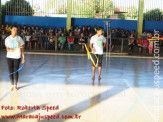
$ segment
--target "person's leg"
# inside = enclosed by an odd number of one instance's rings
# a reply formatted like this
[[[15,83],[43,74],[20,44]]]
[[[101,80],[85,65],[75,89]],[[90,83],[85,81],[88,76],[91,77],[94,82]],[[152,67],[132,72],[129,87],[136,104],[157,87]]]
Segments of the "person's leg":
[[[17,90],[17,86],[18,78],[18,72],[16,72],[18,70],[19,68],[20,63],[21,59],[14,59],[14,73],[15,71],[16,73],[14,75],[14,86],[15,90]]]
[[[14,71],[14,64],[13,59],[9,58],[7,58],[8,67],[9,73],[13,73]],[[13,90],[14,86],[14,79],[13,74],[11,74],[9,75],[12,87],[11,85],[11,92]]]
[[[92,66],[92,79],[94,82],[95,78],[95,73],[96,67]]]
[[[82,44],[82,52],[84,52],[84,44]]]
[[[130,53],[131,49],[131,45],[130,44],[128,50]]]
[[[132,54],[133,50],[134,45],[132,43],[131,45],[131,52]]]
[[[98,80],[101,80],[101,73],[102,67],[100,65],[98,68]]]
[[[143,53],[146,53],[146,47],[143,47]]]
[[[98,63],[98,80],[101,80],[101,75],[102,67],[102,63],[103,55],[98,55],[99,62]]]
[[[42,49],[43,41],[42,43],[41,41],[41,51]]]
[[[139,53],[141,53],[141,47],[139,45]]]
[[[71,46],[69,42],[68,43],[68,50],[72,49],[71,48],[70,46]]]
[[[92,62],[92,79],[94,82],[95,78],[95,74],[96,68]],[[96,64],[97,60],[95,56],[95,54],[91,54],[91,56],[95,64]]]
[[[61,43],[61,50],[63,50],[64,44],[65,43]]]

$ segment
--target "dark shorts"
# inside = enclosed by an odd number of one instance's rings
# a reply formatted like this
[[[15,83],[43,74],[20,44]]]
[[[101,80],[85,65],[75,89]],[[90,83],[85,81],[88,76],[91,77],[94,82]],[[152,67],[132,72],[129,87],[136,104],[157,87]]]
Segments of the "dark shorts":
[[[97,62],[97,58],[98,58],[98,62],[97,66],[100,67],[102,67],[102,64],[103,54],[97,54],[91,54],[93,61],[94,59],[95,65]],[[95,66],[93,64],[92,62],[92,66]],[[96,58],[95,55],[98,57]]]

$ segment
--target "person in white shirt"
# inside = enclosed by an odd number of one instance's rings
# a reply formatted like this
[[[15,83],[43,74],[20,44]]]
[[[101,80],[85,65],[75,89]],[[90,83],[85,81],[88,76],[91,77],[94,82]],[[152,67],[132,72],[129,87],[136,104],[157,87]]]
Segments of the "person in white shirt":
[[[31,41],[30,43],[31,39],[31,36],[29,32],[28,31],[26,36],[25,34],[25,47],[26,49],[29,48],[31,49]]]
[[[19,69],[20,61],[23,63],[25,63],[25,58],[24,51],[23,47],[24,43],[23,39],[19,36],[17,35],[18,31],[18,28],[15,26],[14,25],[11,29],[11,35],[6,38],[5,40],[5,44],[7,52],[7,56],[6,54],[8,66],[10,75],[9,76],[11,81],[12,87],[11,86],[11,91],[16,90],[17,90],[18,74],[17,70]],[[22,55],[22,59],[21,61],[21,57]]]
[[[101,76],[102,64],[103,54],[103,50],[106,45],[106,42],[107,44],[105,37],[101,34],[103,33],[103,29],[102,28],[98,28],[97,31],[97,33],[93,36],[91,38],[90,43],[90,47],[92,51],[92,53],[93,53],[97,56],[98,60],[99,60],[97,66],[98,64],[98,80],[101,80]],[[95,72],[96,68],[93,64],[92,68],[92,72],[93,74],[92,79],[94,82],[95,78]],[[95,56],[93,57],[95,62],[97,62],[97,58],[96,60]]]

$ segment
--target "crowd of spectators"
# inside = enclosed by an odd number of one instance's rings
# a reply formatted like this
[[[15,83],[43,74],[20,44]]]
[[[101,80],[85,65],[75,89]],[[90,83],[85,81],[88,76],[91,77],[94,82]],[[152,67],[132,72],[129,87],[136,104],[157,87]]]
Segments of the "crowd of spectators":
[[[84,26],[80,29],[77,25],[75,28],[72,25],[68,31],[67,30],[66,28],[59,28],[58,30],[51,27],[47,29],[40,27],[35,26],[30,27],[25,25],[22,27],[17,25],[18,29],[18,35],[20,35],[25,42],[25,48],[31,50],[31,49],[38,50],[46,49],[47,50],[54,50],[57,45],[57,50],[74,50],[75,47],[78,47],[78,50],[83,51],[85,51],[84,46],[85,44],[89,45],[89,41],[92,36],[92,35],[96,34],[96,27],[92,28],[89,26]],[[115,28],[117,29],[111,29],[111,34],[109,30],[109,33],[107,37],[107,33],[103,30],[103,35],[108,38],[108,48],[109,46],[111,52],[115,51],[114,50],[114,46],[121,45],[123,39],[127,42],[128,46],[128,52],[133,52],[134,47],[136,47],[139,49],[138,53],[147,53],[147,51],[149,51],[148,53],[152,53],[153,51],[153,41],[149,40],[153,37],[153,33],[149,31],[144,31],[138,38],[137,34],[138,35],[136,31],[134,30],[131,31],[127,30],[121,29]],[[11,25],[10,27],[7,23],[6,25],[1,25],[0,30],[0,48],[4,48],[5,39],[10,33]],[[161,31],[160,33],[160,37],[162,37]]]

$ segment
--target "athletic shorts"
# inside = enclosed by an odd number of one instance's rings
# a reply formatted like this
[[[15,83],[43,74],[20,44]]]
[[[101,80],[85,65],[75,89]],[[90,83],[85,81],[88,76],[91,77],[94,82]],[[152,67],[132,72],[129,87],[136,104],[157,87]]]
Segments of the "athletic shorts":
[[[95,54],[91,54],[93,61],[94,59],[95,64],[97,64],[97,66],[102,67],[102,64],[103,54]],[[98,65],[97,63],[97,59],[98,58]],[[92,66],[95,66],[93,64],[92,62]],[[98,57],[96,58],[95,55]]]

